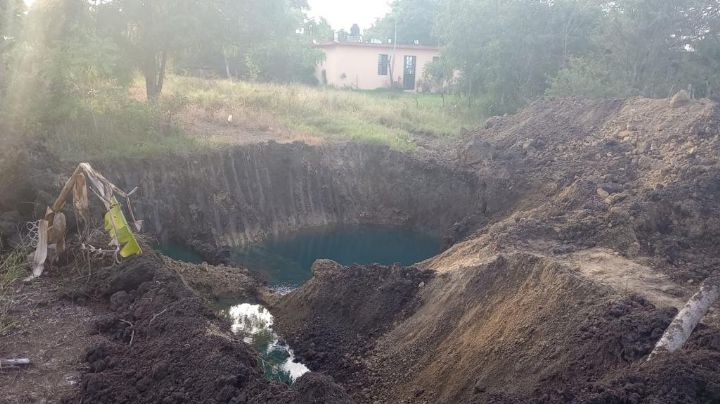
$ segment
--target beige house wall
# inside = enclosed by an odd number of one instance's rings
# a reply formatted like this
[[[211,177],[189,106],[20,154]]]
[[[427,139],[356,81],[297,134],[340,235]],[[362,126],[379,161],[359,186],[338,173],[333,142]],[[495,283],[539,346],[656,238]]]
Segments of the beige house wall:
[[[380,54],[386,54],[391,58],[392,72],[397,83],[402,87],[404,71],[404,56],[416,56],[416,90],[422,78],[426,64],[432,62],[434,57],[439,57],[440,53],[438,48],[398,46],[396,50],[390,45],[362,44],[344,44],[335,43],[319,47],[325,52],[326,59],[317,66],[316,73],[319,82],[323,85],[326,77],[326,84],[334,87],[370,90],[381,88],[387,88],[391,86],[390,75],[378,75],[378,62]]]

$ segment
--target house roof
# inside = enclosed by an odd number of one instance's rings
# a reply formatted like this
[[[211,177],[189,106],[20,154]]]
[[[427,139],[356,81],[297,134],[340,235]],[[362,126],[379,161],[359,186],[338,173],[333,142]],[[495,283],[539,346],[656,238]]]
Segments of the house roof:
[[[379,44],[375,43],[353,42],[331,42],[315,45],[315,47],[320,48],[349,47],[371,48],[382,49],[410,49],[419,50],[440,51],[440,47],[435,47],[419,45],[403,45],[399,44],[396,46],[393,44],[384,44],[386,43]]]

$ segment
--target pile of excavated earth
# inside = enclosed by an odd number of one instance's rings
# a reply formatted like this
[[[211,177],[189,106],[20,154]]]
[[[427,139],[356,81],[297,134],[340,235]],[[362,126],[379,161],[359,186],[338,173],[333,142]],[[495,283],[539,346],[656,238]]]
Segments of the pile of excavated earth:
[[[190,265],[149,253],[116,266],[87,261],[70,255],[32,284],[13,286],[12,331],[0,337],[0,356],[29,356],[36,363],[27,370],[0,373],[0,402],[23,402],[49,400],[72,402],[361,402],[477,402],[481,403],[556,402],[637,403],[641,402],[720,402],[720,315],[712,308],[681,350],[646,359],[678,310],[720,263],[720,106],[711,100],[672,101],[638,98],[625,100],[543,99],[514,115],[494,118],[450,144],[418,135],[418,149],[410,153],[391,152],[374,146],[259,146],[263,156],[277,156],[277,165],[259,166],[255,149],[242,149],[208,170],[210,190],[168,197],[167,190],[188,188],[188,177],[171,170],[154,179],[151,174],[128,175],[134,182],[153,184],[139,207],[154,234],[198,247],[210,263],[222,264],[226,245],[308,225],[347,221],[404,224],[444,233],[448,249],[413,267],[368,265],[342,266],[326,259],[315,262],[312,279],[286,295],[275,294],[246,270],[220,265]],[[276,329],[310,371],[290,386],[263,378],[256,351],[230,330],[230,324],[209,308],[208,302],[230,298],[262,303],[274,313]],[[15,188],[43,190],[0,198],[0,230],[5,244],[13,244],[13,228],[33,212],[14,208],[22,198],[45,203],[54,188],[37,175]],[[166,214],[193,203],[179,223],[197,222],[203,230],[173,229]],[[287,165],[307,168],[293,171],[298,186],[278,179]],[[273,205],[277,194],[294,200]],[[221,216],[233,213],[231,228]],[[407,177],[416,171],[423,181]]]

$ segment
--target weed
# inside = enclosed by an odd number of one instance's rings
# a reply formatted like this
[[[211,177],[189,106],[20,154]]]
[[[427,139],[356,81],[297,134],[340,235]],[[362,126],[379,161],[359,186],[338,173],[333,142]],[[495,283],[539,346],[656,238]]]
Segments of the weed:
[[[12,304],[12,294],[10,289],[13,283],[27,275],[27,257],[28,249],[23,248],[19,248],[8,253],[4,256],[0,257],[0,335],[4,335],[16,326],[8,314]]]
[[[243,118],[243,125],[247,127],[267,126],[251,122],[266,122],[268,114],[291,131],[338,140],[352,140],[384,143],[399,149],[413,148],[412,133],[419,133],[440,137],[451,137],[460,133],[462,128],[478,126],[483,115],[465,108],[456,97],[433,94],[422,94],[382,91],[358,91],[313,87],[296,84],[276,84],[237,82],[170,76],[167,82],[167,97],[182,97],[195,108],[201,108],[209,115],[231,115]]]

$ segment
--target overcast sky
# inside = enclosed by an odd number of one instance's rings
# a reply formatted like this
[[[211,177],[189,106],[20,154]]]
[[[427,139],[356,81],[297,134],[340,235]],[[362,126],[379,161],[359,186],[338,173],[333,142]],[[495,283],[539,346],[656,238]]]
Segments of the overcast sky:
[[[310,9],[308,14],[312,17],[325,17],[335,30],[344,29],[349,30],[353,23],[357,23],[362,29],[368,28],[376,19],[382,17],[389,11],[388,0],[308,0]]]

